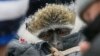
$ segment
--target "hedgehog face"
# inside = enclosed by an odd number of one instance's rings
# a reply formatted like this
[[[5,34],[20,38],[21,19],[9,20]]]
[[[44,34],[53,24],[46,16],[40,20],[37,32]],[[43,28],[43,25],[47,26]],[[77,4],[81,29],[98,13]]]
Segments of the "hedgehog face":
[[[52,46],[58,49],[59,50],[63,50],[63,46],[64,48],[63,43],[63,39],[67,38],[65,37],[69,35],[72,29],[68,28],[56,28],[54,29],[49,29],[45,31],[42,31],[38,36],[39,38],[47,42]]]
[[[75,17],[74,12],[67,8],[66,8],[62,5],[52,4],[48,4],[47,6],[39,10],[32,16],[32,20],[28,23],[27,24],[27,28],[34,36],[36,34],[37,37],[45,41],[46,41],[51,45],[55,47],[60,50],[64,50],[64,49],[63,42],[64,44],[63,40],[66,38],[67,38],[68,35],[70,35],[72,29],[73,29],[72,25],[73,26],[75,21]]]

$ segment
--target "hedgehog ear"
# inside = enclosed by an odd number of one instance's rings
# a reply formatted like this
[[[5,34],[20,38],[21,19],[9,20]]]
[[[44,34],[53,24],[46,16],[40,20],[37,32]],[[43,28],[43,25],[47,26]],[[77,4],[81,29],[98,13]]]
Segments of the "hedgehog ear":
[[[32,15],[28,17],[28,22],[25,23],[25,26],[28,31],[30,24],[31,20],[32,22],[35,21],[34,15],[33,17]]]
[[[26,29],[28,29],[28,25],[30,24],[26,23],[25,26],[26,24]]]
[[[26,30],[30,31],[31,29],[30,30],[29,25],[31,24],[27,23],[24,25],[26,26]]]

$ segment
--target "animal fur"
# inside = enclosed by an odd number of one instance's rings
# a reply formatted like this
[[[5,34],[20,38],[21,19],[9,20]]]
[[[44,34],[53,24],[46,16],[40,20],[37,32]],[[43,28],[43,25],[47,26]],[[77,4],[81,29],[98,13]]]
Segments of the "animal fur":
[[[64,7],[63,5],[52,4],[48,4],[47,6],[43,8],[38,10],[32,17],[32,20],[28,23],[28,27],[27,28],[31,33],[35,33],[39,30],[45,29],[48,28],[53,25],[66,25],[70,24],[74,25],[75,21],[75,16],[74,12],[69,9]]]

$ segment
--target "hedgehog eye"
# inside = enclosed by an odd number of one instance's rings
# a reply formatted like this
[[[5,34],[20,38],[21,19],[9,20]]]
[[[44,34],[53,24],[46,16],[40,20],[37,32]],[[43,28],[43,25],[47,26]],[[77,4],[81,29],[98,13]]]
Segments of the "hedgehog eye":
[[[49,29],[51,30],[41,32],[38,36],[39,38],[47,41],[52,38],[53,34],[53,30]]]
[[[41,35],[42,39],[48,40],[49,38],[49,34],[46,34],[42,36]]]
[[[71,31],[71,29],[67,28],[61,28],[56,30],[58,35],[62,37],[63,36],[69,35]]]
[[[41,32],[38,37],[41,39],[48,41],[52,36],[52,32],[48,31],[44,32]]]
[[[65,34],[65,32],[63,31],[59,31],[59,35],[62,36],[66,35]]]

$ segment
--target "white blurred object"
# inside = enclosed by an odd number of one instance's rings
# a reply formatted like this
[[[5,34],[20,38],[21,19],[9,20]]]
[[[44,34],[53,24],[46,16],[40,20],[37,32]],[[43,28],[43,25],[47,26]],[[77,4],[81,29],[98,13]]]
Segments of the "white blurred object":
[[[29,0],[13,0],[11,1],[0,1],[0,21],[9,20],[15,19],[20,17],[21,16],[25,15],[28,8],[29,2]]]

